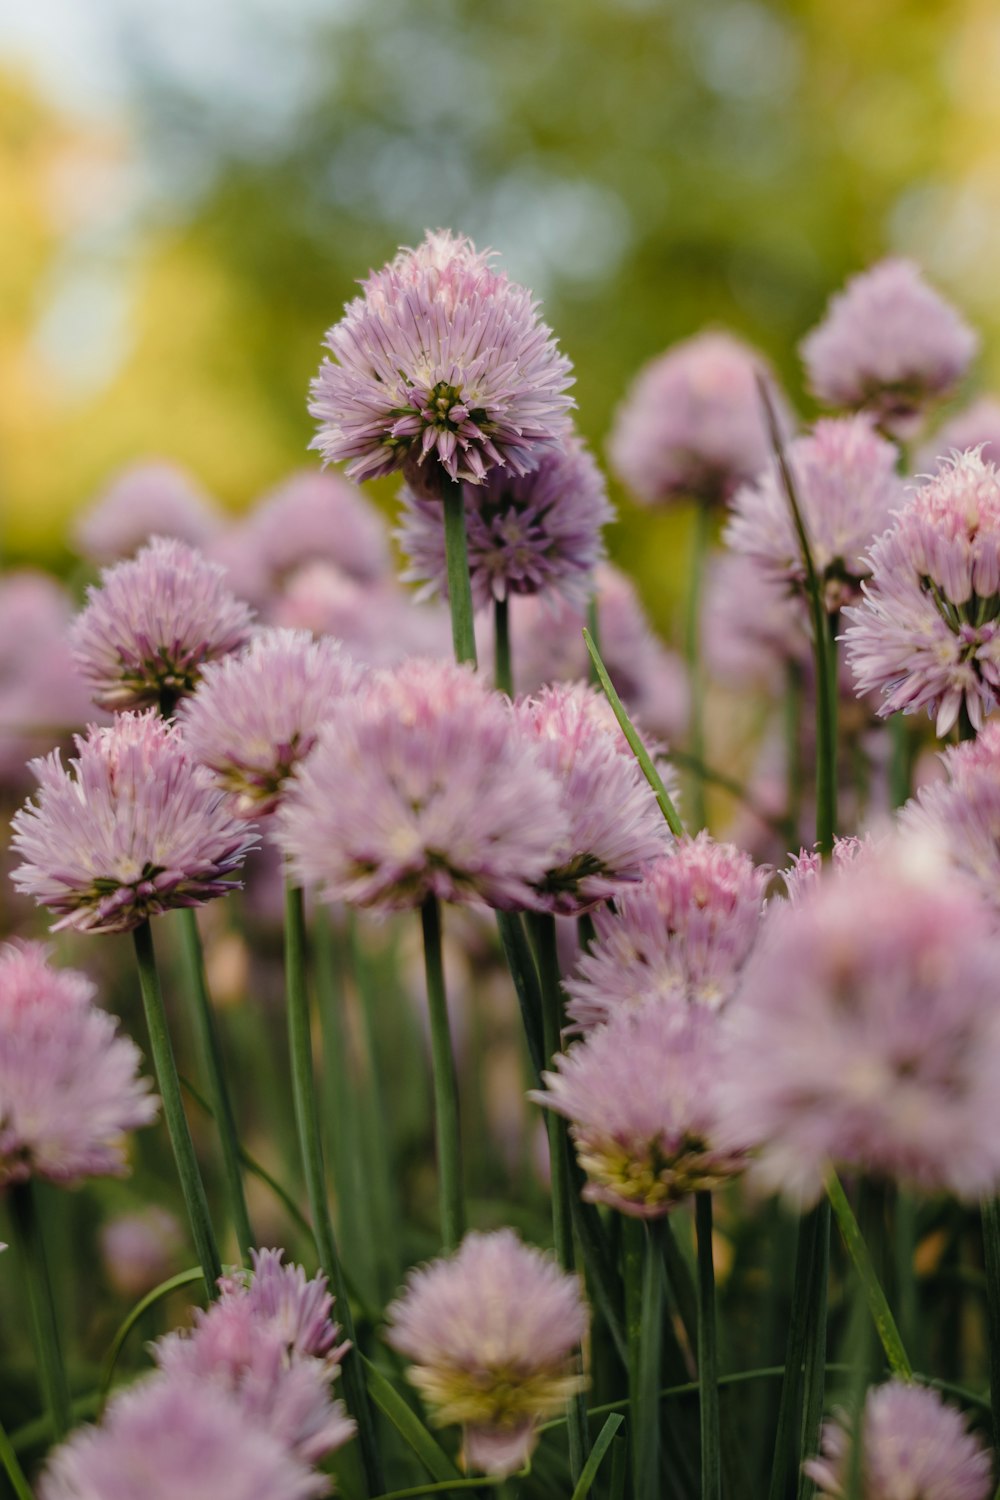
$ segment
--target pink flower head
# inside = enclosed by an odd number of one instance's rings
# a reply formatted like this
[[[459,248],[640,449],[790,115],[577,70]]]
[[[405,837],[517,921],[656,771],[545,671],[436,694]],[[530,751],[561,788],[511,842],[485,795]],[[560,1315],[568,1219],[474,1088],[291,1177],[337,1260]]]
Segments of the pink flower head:
[[[696,1002],[717,1009],[730,999],[756,939],[770,870],[755,867],[750,857],[730,844],[718,844],[704,831],[695,838],[679,840],[673,849],[647,866],[640,882],[622,892],[612,907],[599,908],[594,917],[596,940],[581,957],[574,978],[567,983],[570,1017],[586,1031],[608,1020],[619,1011],[652,1002]]]
[[[922,787],[915,798],[900,812],[903,826],[934,841],[950,863],[974,884],[996,916],[1000,916],[1000,722],[989,721],[974,740],[946,749],[941,756],[948,778]]]
[[[880,716],[926,708],[935,719],[938,737],[949,733],[963,708],[977,730],[995,705],[1000,667],[1000,472],[974,451],[954,456],[930,482],[913,492],[892,526],[870,549],[871,582],[864,587],[864,602],[843,612],[850,623],[844,636],[858,694],[881,690]]]
[[[701,636],[703,657],[708,670],[717,680],[737,689],[757,688],[776,693],[783,689],[789,665],[807,666],[810,654],[808,617],[802,596],[790,584],[750,556],[735,552],[717,554],[709,560],[702,597]]]
[[[823,320],[802,342],[801,351],[812,392],[824,403],[837,409],[869,409],[883,427],[904,437],[912,432],[929,404],[952,390],[965,374],[980,342],[977,336],[950,304],[928,285],[914,262],[889,257],[849,280],[844,290],[832,297]]]
[[[140,1052],[128,1038],[117,1035],[117,1021],[94,1004],[95,987],[81,972],[51,967],[42,944],[6,944],[0,947],[0,1186],[38,1176],[67,1185],[91,1176],[122,1175],[126,1172],[125,1137],[128,1131],[149,1123],[156,1115],[158,1101],[150,1092],[149,1081],[139,1076]]]
[[[751,1137],[764,1143],[757,1170],[764,1185],[804,1204],[817,1199],[830,1163],[970,1199],[995,1190],[1000,1178],[1000,1020],[995,1001],[1000,945],[975,894],[914,841],[895,841],[821,878],[805,900],[771,907],[730,1015],[732,1027],[723,1075],[724,1139]]]
[[[792,440],[786,451],[815,566],[823,586],[826,606],[832,612],[858,596],[860,580],[870,573],[865,550],[890,522],[893,510],[903,502],[903,487],[896,473],[896,448],[876,433],[868,417],[861,415],[820,420],[811,433]],[[806,571],[789,501],[777,464],[772,461],[755,482],[738,490],[724,538],[735,551],[751,556],[773,578],[801,591],[805,588]]]
[[[546,1087],[528,1096],[566,1117],[587,1182],[583,1196],[637,1218],[660,1218],[689,1193],[713,1189],[744,1169],[744,1151],[730,1143],[725,1150],[716,1145],[719,1111],[718,1080],[724,1019],[704,1006],[646,1004],[634,1009],[617,1010],[608,1022],[555,1058],[555,1071],[542,1074]]]
[[[71,640],[75,662],[91,688],[95,703],[114,711],[156,705],[169,715],[180,698],[194,689],[205,663],[240,648],[250,636],[251,611],[227,589],[224,570],[184,543],[157,537],[134,558],[102,571],[100,588],[88,588],[88,603],[72,627]]]
[[[864,1403],[859,1497],[863,1500],[964,1500],[986,1500],[993,1492],[991,1458],[979,1439],[968,1432],[964,1416],[932,1389],[894,1380],[870,1390]],[[841,1412],[823,1427],[820,1456],[802,1466],[821,1496],[842,1498],[848,1491],[852,1466],[853,1440],[847,1415]]]
[[[16,887],[59,916],[53,931],[68,927],[91,932],[125,931],[172,907],[197,905],[235,889],[240,883],[235,874],[258,837],[224,807],[224,795],[209,785],[192,763],[179,732],[151,710],[143,714],[121,714],[110,728],[91,727],[85,737],[76,737],[77,756],[64,768],[58,751],[30,763],[41,789],[14,817],[12,843],[25,862],[12,873]]]
[[[134,464],[118,473],[96,502],[87,509],[74,526],[74,539],[81,555],[103,565],[131,557],[154,536],[175,538],[194,547],[204,547],[221,528],[222,518],[214,503],[183,469],[165,460],[146,460]]]
[[[451,659],[453,650],[449,611],[439,603],[419,603],[392,578],[365,585],[343,573],[336,565],[319,561],[305,565],[289,577],[280,594],[272,600],[268,615],[274,624],[338,638],[356,661],[372,667],[393,667],[412,655]]]
[[[593,571],[605,554],[601,529],[614,518],[602,474],[581,441],[574,437],[542,454],[537,468],[521,477],[496,466],[482,484],[464,486],[468,556],[473,600],[478,609],[510,595],[556,594],[583,610],[593,586]],[[423,584],[423,597],[436,593],[448,597],[443,508],[434,497],[404,488],[402,521],[396,537],[410,564],[402,579]]]
[[[1000,402],[990,397],[982,397],[955,415],[941,426],[924,445],[917,458],[915,467],[918,472],[932,474],[950,454],[978,448],[984,461],[996,465],[1000,464]]]
[[[662,854],[671,841],[663,816],[606,700],[594,688],[578,683],[548,687],[536,696],[522,701],[515,707],[519,723],[539,748],[541,761],[560,783],[562,809],[569,829],[541,879],[536,879],[535,905],[562,915],[578,914],[619,894],[624,887],[639,880],[650,860]]]
[[[108,1280],[120,1295],[134,1301],[157,1286],[179,1268],[179,1256],[185,1244],[184,1232],[175,1216],[156,1204],[137,1212],[122,1214],[103,1225],[100,1235],[101,1258]]]
[[[763,359],[757,352],[727,333],[707,331],[674,346],[641,370],[619,409],[608,445],[612,467],[637,499],[647,504],[659,504],[690,496],[707,504],[724,504],[740,484],[750,482],[767,462],[771,451],[757,380],[758,374],[768,380],[783,425],[790,426],[786,408]]]
[[[411,1272],[404,1292],[387,1310],[389,1344],[413,1362],[407,1374],[430,1407],[433,1421],[442,1426],[455,1422],[464,1426],[465,1458],[470,1467],[498,1475],[520,1469],[534,1449],[539,1421],[559,1413],[584,1383],[575,1368],[575,1356],[589,1323],[578,1279],[561,1270],[547,1254],[523,1244],[511,1229],[467,1235],[456,1253]]]
[[[566,838],[566,818],[554,780],[503,698],[493,694],[471,670],[448,663],[411,659],[392,671],[375,674],[357,694],[345,700],[334,722],[321,729],[316,747],[288,785],[278,817],[278,838],[295,879],[319,886],[324,898],[388,911],[419,906],[428,894],[459,902],[481,900],[500,908],[534,904],[533,883],[541,880]]]
[[[181,703],[178,718],[191,758],[209,771],[213,783],[232,797],[233,812],[242,817],[266,816],[276,810],[287,778],[315,744],[321,725],[336,716],[345,697],[357,690],[364,674],[335,640],[328,637],[315,641],[305,631],[261,630],[243,653],[206,665],[195,693]]]
[[[823,875],[822,856],[815,846],[811,849],[801,848],[798,854],[792,856],[792,865],[780,872],[789,901],[795,904],[818,889]],[[863,838],[855,836],[835,837],[832,853],[832,868],[836,870],[845,869],[858,862],[864,863],[873,857],[878,847],[868,833]]]
[[[513,475],[526,474],[538,464],[541,450],[563,440],[568,432],[570,368],[527,291],[490,266],[491,253],[478,253],[469,239],[432,231],[415,251],[407,249],[363,284],[363,295],[347,305],[342,320],[328,331],[325,341],[333,357],[324,361],[312,387],[310,411],[320,425],[313,443],[327,462],[346,462],[349,476],[361,480],[404,469],[410,483],[436,494],[445,480],[481,484],[494,466],[506,466]]]

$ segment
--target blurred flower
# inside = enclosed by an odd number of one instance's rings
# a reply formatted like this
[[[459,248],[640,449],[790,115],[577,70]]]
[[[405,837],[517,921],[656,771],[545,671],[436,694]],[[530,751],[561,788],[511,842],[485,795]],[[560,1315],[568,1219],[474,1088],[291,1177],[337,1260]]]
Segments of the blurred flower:
[[[278,836],[295,880],[319,886],[324,899],[389,910],[418,907],[429,893],[450,901],[482,900],[500,908],[533,904],[532,883],[541,879],[566,836],[566,819],[555,784],[506,703],[469,670],[449,663],[412,659],[392,671],[382,672],[342,705],[335,722],[321,730],[316,747],[289,784],[278,817]]]
[[[317,562],[305,565],[289,577],[282,590],[272,601],[267,614],[276,625],[311,631],[314,635],[329,635],[341,640],[354,659],[368,666],[390,667],[416,655],[450,660],[453,651],[449,611],[439,604],[416,603],[409,592],[404,592],[393,578],[365,585],[347,575],[332,563]]]
[[[799,346],[812,392],[827,405],[842,409],[868,409],[885,429],[904,437],[914,430],[930,402],[952,390],[966,372],[980,341],[954,308],[926,283],[918,267],[906,259],[888,258],[849,280],[844,290],[832,297],[823,320]]]
[[[179,699],[194,688],[205,663],[240,648],[250,635],[252,612],[227,589],[224,570],[184,543],[157,537],[134,558],[102,571],[100,588],[88,588],[88,604],[71,627],[73,657],[99,705],[114,711],[156,705],[167,715]]]
[[[566,1116],[587,1182],[582,1196],[634,1217],[660,1218],[691,1192],[714,1189],[744,1168],[744,1152],[730,1143],[725,1150],[716,1145],[719,1102],[717,1097],[723,1018],[701,1005],[649,1004],[613,1012],[611,1019],[555,1058],[555,1071],[542,1073],[546,1088],[529,1094],[533,1100]]]
[[[79,517],[74,528],[74,541],[81,555],[102,565],[131,557],[155,535],[179,540],[195,547],[204,547],[222,527],[222,514],[186,471],[165,460],[146,460],[134,464],[118,473],[100,497]]]
[[[78,753],[66,770],[57,751],[30,764],[40,786],[36,802],[29,801],[14,817],[12,844],[25,861],[12,874],[17,888],[60,917],[53,930],[69,927],[90,932],[125,931],[172,907],[199,905],[240,885],[234,873],[258,838],[227,811],[223,794],[210,787],[193,766],[180,733],[151,710],[143,714],[121,714],[110,728],[93,727],[75,741]]]
[[[641,370],[618,410],[608,446],[612,467],[636,498],[649,505],[689,497],[707,504],[724,504],[740,484],[750,482],[767,462],[771,449],[757,382],[758,375],[767,380],[783,426],[790,426],[787,409],[761,354],[725,332],[707,331],[677,344]]]
[[[718,844],[704,831],[695,838],[679,840],[673,850],[647,865],[640,882],[619,894],[613,907],[599,907],[594,916],[595,940],[579,960],[575,976],[564,986],[571,997],[568,1013],[585,1031],[608,1020],[622,1009],[633,1009],[647,1002],[697,1002],[717,1009],[731,997],[756,938],[771,870],[754,866],[750,857],[730,844]]]
[[[978,729],[995,705],[1000,666],[1000,472],[972,451],[950,459],[933,479],[913,493],[891,527],[870,549],[872,581],[864,587],[864,602],[843,612],[850,623],[844,636],[859,695],[878,689],[884,694],[879,716],[925,708],[935,717],[938,737],[948,734],[964,708],[973,727]]]
[[[815,846],[809,850],[802,848],[797,855],[793,855],[791,865],[780,871],[789,902],[795,904],[818,889],[823,875],[823,862],[819,849]],[[837,870],[847,868],[858,862],[864,863],[874,855],[878,847],[869,833],[862,838],[854,836],[835,837],[831,857],[832,869]]]
[[[578,1280],[560,1269],[550,1257],[522,1243],[511,1229],[485,1234],[469,1233],[456,1253],[411,1272],[404,1292],[387,1310],[389,1344],[414,1362],[407,1373],[430,1408],[436,1425],[463,1424],[465,1461],[472,1468],[503,1475],[522,1467],[534,1449],[538,1422],[559,1413],[585,1382],[576,1372],[574,1356],[586,1332],[588,1319]]]
[[[756,688],[775,694],[783,690],[789,665],[806,666],[810,653],[808,619],[801,596],[785,581],[746,554],[737,552],[716,554],[708,560],[702,593],[700,638],[704,663],[710,674],[726,685],[743,690]]]
[[[1000,722],[989,721],[974,740],[946,749],[940,757],[947,773],[947,781],[937,781],[920,788],[916,797],[900,811],[902,826],[934,840],[950,862],[976,885],[996,916],[1000,916]]]
[[[150,1082],[137,1074],[142,1056],[129,1038],[117,1035],[117,1020],[94,1005],[95,986],[79,971],[50,967],[44,946],[34,943],[0,945],[0,1186],[38,1176],[66,1185],[91,1176],[122,1175],[126,1172],[125,1133],[153,1121],[159,1102],[150,1092]]]
[[[985,1500],[993,1493],[991,1457],[978,1438],[969,1433],[962,1413],[944,1402],[936,1390],[895,1380],[869,1390],[863,1407],[859,1500],[964,1500]],[[849,1492],[853,1443],[848,1417],[842,1412],[823,1426],[820,1457],[807,1461],[802,1468],[823,1496],[842,1497]]]
[[[933,474],[941,461],[953,453],[978,448],[984,461],[995,465],[1000,462],[1000,402],[990,397],[981,397],[944,423],[922,447],[914,466],[917,472]]]
[[[364,675],[336,640],[327,637],[315,642],[305,631],[268,629],[256,634],[245,651],[206,665],[195,693],[182,702],[177,718],[192,760],[207,769],[214,784],[232,797],[232,810],[240,817],[262,817],[275,812],[286,779],[314,745],[321,726],[338,712],[345,696],[356,691]]]
[[[102,1226],[100,1237],[101,1257],[108,1280],[120,1295],[135,1300],[158,1285],[178,1269],[178,1257],[185,1243],[184,1234],[177,1219],[163,1208],[154,1205],[137,1212],[120,1215]]]
[[[490,267],[491,253],[477,253],[469,239],[431,231],[416,250],[402,249],[394,260],[363,283],[363,295],[347,305],[343,318],[325,336],[333,360],[325,359],[313,384],[310,411],[320,427],[313,444],[328,462],[347,461],[347,474],[360,481],[404,469],[410,482],[436,493],[445,479],[480,484],[495,465],[505,466],[517,476],[536,466],[542,448],[563,440],[568,431],[570,368],[546,326],[539,321],[530,293]]]
[[[904,502],[903,487],[896,473],[897,450],[874,431],[869,418],[862,416],[818,420],[812,432],[791,441],[786,455],[827,609],[833,613],[858,596],[860,580],[871,572],[864,551],[889,523],[894,509]],[[804,591],[806,570],[793,516],[779,468],[773,461],[754,483],[741,487],[734,497],[724,540],[736,551],[749,556],[776,579]]]

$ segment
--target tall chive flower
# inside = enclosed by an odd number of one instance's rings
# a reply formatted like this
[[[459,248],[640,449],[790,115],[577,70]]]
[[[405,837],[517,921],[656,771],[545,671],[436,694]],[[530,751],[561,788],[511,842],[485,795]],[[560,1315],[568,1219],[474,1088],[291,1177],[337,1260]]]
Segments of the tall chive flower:
[[[155,535],[175,538],[196,547],[205,546],[222,526],[222,517],[214,504],[183,469],[165,460],[144,460],[121,471],[95,503],[82,514],[74,529],[74,538],[81,555],[103,565],[132,556]]]
[[[913,493],[890,529],[875,542],[870,553],[871,576],[861,604],[843,612],[850,623],[844,636],[858,694],[881,690],[880,716],[926,708],[935,719],[938,736],[948,734],[963,710],[977,730],[995,705],[1000,673],[1000,472],[975,451],[953,456],[932,480]]]
[[[415,659],[376,675],[340,707],[335,721],[321,729],[316,746],[289,783],[278,815],[277,835],[296,881],[318,885],[325,898],[387,911],[417,907],[431,894],[448,901],[483,901],[502,908],[532,904],[534,882],[541,880],[566,839],[566,820],[556,784],[505,700],[492,693],[472,671],[452,664]]]
[[[812,392],[826,405],[841,409],[868,409],[885,429],[905,436],[915,430],[929,405],[952,390],[966,373],[980,340],[955,309],[925,281],[918,267],[908,260],[889,257],[848,281],[846,288],[831,299],[823,321],[802,341],[801,352]]]
[[[863,1408],[860,1474],[859,1500],[965,1500],[986,1500],[993,1492],[991,1458],[977,1437],[969,1433],[962,1412],[945,1403],[935,1390],[894,1380],[869,1391]],[[819,1495],[840,1498],[850,1491],[853,1442],[849,1420],[842,1412],[823,1426],[820,1456],[804,1464],[805,1474],[817,1485]]]
[[[744,1151],[731,1142],[723,1149],[717,1142],[720,1105],[718,1090],[724,1018],[703,1006],[646,1003],[637,1009],[617,1010],[605,1024],[555,1058],[555,1071],[542,1074],[546,1088],[528,1096],[568,1118],[580,1165],[588,1179],[582,1196],[636,1218],[659,1218],[692,1192],[713,1189],[744,1169]]]
[[[252,613],[228,590],[223,569],[182,542],[157,537],[135,557],[102,571],[100,587],[89,587],[87,605],[72,626],[71,641],[75,662],[90,687],[96,704],[115,711],[158,705],[168,715],[181,697],[194,689],[205,663],[239,648],[249,639]]]
[[[569,827],[541,877],[533,876],[534,898],[529,904],[562,915],[579,914],[619,894],[627,886],[639,880],[649,861],[663,853],[671,838],[658,805],[605,699],[589,686],[580,683],[550,687],[516,705],[517,718],[528,737],[537,745],[542,762],[560,782],[562,811]]]
[[[707,331],[676,345],[641,370],[618,411],[608,446],[612,467],[637,499],[647,504],[660,504],[687,497],[718,506],[725,503],[739,486],[752,480],[768,460],[771,451],[757,384],[758,374],[774,385],[761,355],[728,333]],[[772,392],[784,425],[788,425],[784,403],[776,389]]]
[[[40,944],[8,944],[0,947],[0,1187],[36,1176],[67,1185],[91,1176],[122,1175],[126,1170],[125,1137],[128,1131],[149,1123],[156,1116],[157,1104],[148,1081],[137,1074],[141,1056],[131,1040],[117,1034],[117,1021],[94,1004],[95,986],[81,972],[52,968]]]
[[[890,522],[893,510],[904,501],[903,486],[896,473],[897,449],[877,434],[866,415],[818,421],[812,432],[789,443],[787,456],[827,609],[833,612],[858,597],[860,581],[870,573],[865,551]],[[724,539],[734,550],[751,556],[765,572],[791,589],[804,592],[806,576],[801,547],[778,465],[772,461],[755,482],[737,491]]]
[[[974,740],[946,749],[942,755],[948,778],[920,788],[916,798],[905,806],[900,815],[904,826],[937,842],[949,861],[976,885],[996,916],[1000,916],[1000,722],[989,721]]]
[[[1000,1020],[995,1001],[1000,945],[977,895],[919,844],[896,840],[815,881],[796,903],[772,907],[729,1016],[733,1024],[722,1079],[724,1139],[751,1136],[763,1144],[757,1172],[765,1185],[801,1203],[817,1199],[830,1164],[968,1198],[994,1191],[1000,1180]]]
[[[363,295],[346,306],[343,319],[325,335],[332,359],[325,359],[313,384],[310,411],[320,426],[313,444],[328,462],[346,462],[348,475],[361,481],[403,469],[411,483],[437,494],[444,479],[480,484],[496,465],[518,476],[536,467],[542,447],[562,441],[568,432],[570,366],[538,314],[530,293],[490,266],[491,252],[477,253],[470,240],[445,231],[429,232],[417,250],[403,249],[391,263],[363,282]]]
[[[130,931],[149,917],[174,907],[199,905],[239,886],[238,870],[257,837],[225,808],[223,794],[211,787],[193,765],[180,733],[151,710],[142,714],[122,713],[110,728],[91,727],[85,737],[76,737],[77,756],[65,768],[58,751],[30,763],[40,787],[36,801],[30,801],[14,816],[12,845],[25,861],[12,874],[16,887],[58,916],[54,929],[70,928],[91,932]]]
[[[730,844],[717,844],[704,831],[695,838],[678,841],[674,850],[648,865],[639,883],[620,893],[613,907],[602,907],[594,914],[595,940],[581,958],[574,976],[565,986],[570,997],[569,1014],[586,1031],[624,1009],[637,1007],[649,1001],[666,1002],[691,1001],[717,1008],[731,997],[756,939],[770,870],[765,867],[755,868],[750,857]]]
[[[594,568],[605,556],[602,529],[613,517],[603,477],[584,445],[575,437],[542,454],[537,468],[521,477],[498,467],[491,470],[484,483],[464,486],[468,557],[473,601],[478,608],[513,595],[555,593],[582,610],[592,590]],[[448,595],[443,508],[433,499],[404,487],[402,520],[396,535],[409,564],[403,580],[424,584],[423,595]]]
[[[511,1229],[486,1234],[469,1233],[456,1253],[412,1272],[402,1296],[388,1308],[388,1340],[395,1349],[413,1362],[407,1374],[428,1405],[436,1425],[461,1424],[464,1429],[464,1458],[468,1467],[503,1476],[523,1466],[535,1447],[539,1422],[560,1412],[584,1382],[574,1369],[576,1353],[587,1329],[588,1319],[578,1280],[537,1249],[524,1245]]]
[[[177,718],[193,761],[207,769],[214,784],[232,797],[233,810],[242,817],[262,817],[276,810],[286,778],[314,746],[321,725],[336,715],[344,698],[358,688],[364,674],[336,641],[328,637],[315,641],[306,631],[262,630],[243,653],[206,665],[195,693],[181,704]]]

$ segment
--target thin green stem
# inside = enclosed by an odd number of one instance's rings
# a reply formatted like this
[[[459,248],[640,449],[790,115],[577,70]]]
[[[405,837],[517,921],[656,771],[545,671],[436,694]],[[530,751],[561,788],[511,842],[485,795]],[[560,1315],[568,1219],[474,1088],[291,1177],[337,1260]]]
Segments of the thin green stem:
[[[702,1492],[703,1500],[721,1500],[721,1432],[720,1421],[714,1263],[712,1242],[713,1210],[711,1193],[702,1191],[695,1194],[695,1205],[698,1269],[698,1367],[699,1371]]]
[[[497,911],[496,917],[501,943],[519,1003],[532,1068],[537,1083],[545,1063],[543,1052],[541,1001],[537,974],[523,926],[520,914]]]
[[[639,1340],[636,1399],[633,1409],[637,1427],[635,1448],[636,1456],[635,1491],[636,1500],[660,1500],[660,1442],[661,1428],[658,1397],[664,1312],[662,1268],[655,1227],[644,1226]]]
[[[814,1211],[817,1218],[816,1252],[813,1265],[809,1318],[807,1323],[804,1354],[802,1416],[799,1457],[799,1500],[812,1494],[813,1484],[802,1471],[801,1464],[806,1457],[818,1451],[821,1419],[824,1405],[826,1358],[830,1238],[830,1206],[828,1201],[822,1201]]]
[[[109,1394],[120,1354],[131,1331],[149,1309],[176,1290],[202,1279],[200,1267],[178,1273],[156,1286],[135,1304],[118,1328],[104,1361],[101,1378],[98,1420],[101,1416]]]
[[[911,777],[911,742],[908,723],[903,715],[897,713],[889,720],[889,728],[891,747],[889,774],[890,803],[893,808],[901,807],[909,798]]]
[[[181,1097],[181,1090],[160,987],[150,924],[147,920],[134,929],[133,936],[151,1053],[169,1135],[197,1255],[203,1271],[209,1299],[216,1297],[222,1268],[205,1191]]]
[[[464,488],[461,482],[446,481],[444,485],[443,501],[447,575],[455,661],[471,663],[473,667],[477,666],[477,655],[474,630],[474,617],[468,565]]]
[[[767,1500],[783,1500],[787,1492],[787,1478],[793,1457],[793,1444],[809,1327],[815,1315],[813,1305],[816,1264],[823,1262],[822,1239],[823,1222],[819,1209],[814,1209],[800,1219],[793,1286],[791,1315],[789,1324],[771,1477]]]
[[[587,628],[598,652],[600,651],[601,639],[599,625],[598,595],[595,587],[588,600],[587,609]],[[593,657],[589,664],[589,680],[592,685],[597,685],[599,681]]]
[[[981,1213],[986,1281],[987,1330],[988,1346],[988,1368],[990,1380],[990,1397],[995,1447],[1000,1447],[1000,1199],[994,1197],[982,1201]]]
[[[509,599],[505,597],[494,601],[495,661],[494,681],[496,689],[513,697],[513,680],[509,618]]]
[[[4,1427],[0,1422],[0,1460],[17,1500],[33,1500],[32,1492]]]
[[[905,1350],[893,1315],[875,1270],[869,1250],[836,1172],[831,1169],[826,1178],[826,1192],[834,1213],[846,1248],[861,1282],[878,1335],[893,1373],[909,1381],[913,1378],[913,1369]]]
[[[690,703],[690,719],[689,738],[691,753],[696,766],[691,795],[693,825],[697,829],[703,828],[706,822],[705,781],[700,769],[705,760],[704,711],[704,692],[700,661],[700,610],[704,565],[711,533],[711,516],[707,504],[698,503],[695,510],[689,567],[685,630],[685,654],[687,666]]]
[[[641,1221],[628,1217],[622,1221],[622,1257],[625,1298],[625,1316],[628,1359],[629,1413],[629,1434],[633,1471],[633,1485],[637,1492],[641,1465],[640,1438],[643,1416],[640,1393],[641,1373],[643,1299],[643,1280],[645,1261],[645,1239]]]
[[[442,955],[440,907],[436,895],[426,896],[421,911],[427,996],[430,1028],[442,1243],[446,1254],[457,1248],[465,1232],[465,1217],[462,1171],[458,1084],[450,1033]]]
[[[51,1419],[53,1433],[57,1442],[63,1438],[71,1425],[69,1391],[59,1333],[59,1326],[34,1181],[14,1184],[10,1192],[11,1219],[17,1244],[23,1279],[27,1292],[41,1385]]]

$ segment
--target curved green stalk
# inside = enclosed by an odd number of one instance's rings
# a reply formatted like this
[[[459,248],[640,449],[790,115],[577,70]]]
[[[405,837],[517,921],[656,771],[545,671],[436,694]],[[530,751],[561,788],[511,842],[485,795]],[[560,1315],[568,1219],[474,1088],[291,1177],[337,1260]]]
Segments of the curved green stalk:
[[[463,483],[444,480],[443,499],[447,575],[454,653],[457,662],[469,662],[474,667],[478,665],[474,629],[474,616],[468,565],[464,491]]]
[[[63,1439],[71,1424],[70,1399],[51,1280],[34,1181],[14,1184],[10,1191],[11,1222],[14,1230],[31,1317],[40,1378],[56,1441]]]
[[[861,1233],[857,1220],[836,1173],[831,1170],[826,1179],[826,1191],[846,1248],[861,1282],[877,1332],[892,1372],[908,1381],[913,1379],[913,1369],[904,1347],[893,1315],[877,1275],[866,1243]]]
[[[437,897],[432,894],[426,897],[421,910],[426,981],[431,1041],[442,1241],[445,1252],[449,1253],[457,1248],[465,1232],[465,1216],[461,1157],[458,1085],[450,1034],[442,956],[440,908]]]
[[[130,1332],[146,1311],[172,1292],[201,1279],[202,1273],[199,1267],[178,1273],[156,1286],[136,1303],[119,1326],[104,1361],[100,1386],[97,1419],[101,1418],[110,1390],[118,1360]]]
[[[16,1500],[33,1500],[32,1492],[4,1427],[0,1422],[0,1462],[14,1492]]]

